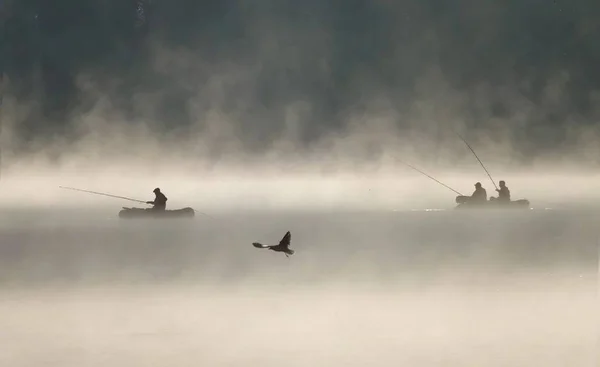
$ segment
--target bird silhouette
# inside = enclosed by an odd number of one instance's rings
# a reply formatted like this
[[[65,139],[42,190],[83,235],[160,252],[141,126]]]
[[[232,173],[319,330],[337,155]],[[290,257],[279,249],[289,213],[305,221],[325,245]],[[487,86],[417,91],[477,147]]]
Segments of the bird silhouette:
[[[283,252],[286,256],[287,257],[294,254],[294,250],[292,250],[289,248],[291,241],[291,235],[290,231],[288,231],[281,240],[278,245],[266,245],[256,242],[253,243],[253,246],[257,248],[267,248],[276,252]]]

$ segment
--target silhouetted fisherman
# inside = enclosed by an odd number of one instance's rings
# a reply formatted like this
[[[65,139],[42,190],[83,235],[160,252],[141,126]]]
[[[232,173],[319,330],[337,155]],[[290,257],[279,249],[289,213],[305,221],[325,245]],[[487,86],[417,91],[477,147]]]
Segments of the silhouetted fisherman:
[[[510,192],[504,181],[500,181],[499,183],[500,189],[495,189],[498,193],[498,198],[497,200],[503,203],[507,203],[511,201]]]
[[[281,240],[279,244],[275,246],[275,245],[271,246],[260,244],[262,243],[254,242],[253,245],[254,247],[259,248],[267,248],[270,250],[276,251],[277,252],[281,252],[285,253],[286,257],[290,257],[287,255],[292,255],[294,254],[294,250],[289,249],[289,248],[291,241],[291,235],[290,231],[288,231]]]
[[[479,181],[475,185],[475,190],[471,196],[469,200],[469,203],[474,204],[482,204],[486,202],[487,200],[487,193],[485,189],[484,189]]]
[[[155,188],[153,191],[155,195],[155,197],[154,201],[148,201],[147,204],[152,204],[153,206],[152,210],[165,210],[166,208],[167,197],[161,192],[159,188]]]

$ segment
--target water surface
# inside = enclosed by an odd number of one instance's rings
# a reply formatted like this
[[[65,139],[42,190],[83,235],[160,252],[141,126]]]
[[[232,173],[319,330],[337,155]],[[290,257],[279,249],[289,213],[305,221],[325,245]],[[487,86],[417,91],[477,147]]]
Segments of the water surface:
[[[118,220],[115,209],[57,210],[42,209],[2,212],[0,223],[0,336],[0,364],[10,366],[282,366],[326,365],[331,366],[466,366],[596,366],[597,357],[598,217],[591,211],[431,212],[305,212],[294,211],[221,213],[210,218],[199,215],[193,220]],[[288,259],[282,254],[252,248],[252,241],[276,243],[288,229],[292,232],[292,247],[297,253]]]

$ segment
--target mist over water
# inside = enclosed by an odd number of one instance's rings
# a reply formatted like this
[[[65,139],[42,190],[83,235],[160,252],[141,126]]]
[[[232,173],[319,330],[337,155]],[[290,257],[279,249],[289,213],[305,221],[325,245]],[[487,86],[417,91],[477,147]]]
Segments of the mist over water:
[[[119,200],[69,191],[82,201],[82,205],[35,207],[20,210],[10,209],[0,212],[0,278],[2,283],[0,337],[5,347],[0,354],[0,363],[13,366],[188,365],[206,364],[263,366],[320,364],[390,366],[405,363],[422,366],[462,366],[466,364],[529,366],[595,366],[597,361],[598,216],[596,211],[570,209],[491,212],[385,210],[378,208],[276,207],[260,210],[258,205],[237,211],[223,210],[190,220],[118,220]],[[291,230],[293,257],[255,248],[250,242],[277,243],[287,230]],[[185,203],[165,189],[171,201]]]
[[[4,0],[0,6],[2,31],[3,111],[3,154],[45,154],[54,159],[68,153],[89,159],[101,156],[124,157],[179,155],[209,158],[211,162],[249,156],[295,155],[311,152],[317,157],[340,155],[347,160],[372,160],[400,145],[404,157],[455,164],[471,155],[449,130],[459,129],[479,151],[485,148],[493,160],[512,165],[559,164],[568,157],[570,163],[597,164],[600,75],[595,68],[599,54],[594,14],[599,4],[591,0],[545,4],[512,0],[499,4],[464,0],[445,3],[438,0],[393,2],[356,0],[351,2],[309,0],[303,2],[212,0],[199,3],[193,0],[116,2],[61,0],[62,13],[42,1]]]
[[[541,5],[533,2],[343,1],[262,2],[177,0],[124,2],[0,1],[2,91],[0,150],[0,366],[401,366],[598,366],[599,195],[598,190],[599,95],[597,1],[554,2]],[[534,210],[496,211],[453,211],[456,194],[402,164],[415,165],[466,196],[478,180],[495,197],[494,185],[455,131],[467,138],[496,181],[505,179],[514,199],[528,198]],[[168,196],[168,209],[191,206],[199,211],[193,220],[119,220],[119,208],[144,204],[59,189],[61,185],[149,201],[156,186]],[[292,234],[293,257],[251,247],[254,241],[275,245],[288,229]]]
[[[4,171],[0,218],[0,339],[6,347],[0,353],[1,365],[38,366],[224,365],[276,366],[289,365],[463,366],[473,364],[491,366],[596,366],[598,355],[598,212],[594,176],[575,169],[572,175],[549,170],[536,175],[490,167],[495,178],[507,180],[514,199],[528,198],[534,209],[504,212],[454,211],[454,193],[419,174],[389,162],[353,166],[349,163],[330,166],[311,162],[287,166],[283,160],[275,163],[219,164],[207,169],[184,160],[150,162],[144,169],[139,158],[128,165],[125,159],[113,167],[75,158],[61,165],[31,164]],[[158,186],[167,194],[169,209],[191,206],[213,218],[198,213],[194,220],[119,220],[117,214],[121,206],[144,206],[116,199],[59,189],[59,184],[146,200],[152,199],[151,190]],[[465,194],[470,194],[473,183],[480,180],[491,195],[494,191],[482,172],[467,163],[462,171],[433,165],[419,166]],[[254,248],[252,241],[276,244],[288,229],[292,232],[293,257]]]

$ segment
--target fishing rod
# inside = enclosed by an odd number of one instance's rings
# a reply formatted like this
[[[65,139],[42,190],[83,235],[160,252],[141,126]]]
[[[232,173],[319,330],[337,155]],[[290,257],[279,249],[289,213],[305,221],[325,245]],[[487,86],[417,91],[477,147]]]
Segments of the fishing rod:
[[[482,167],[485,171],[492,182],[495,188],[498,190],[498,187],[487,169],[486,168],[475,152],[465,139],[459,134],[455,131],[455,134],[464,142],[474,155],[479,162]]]
[[[88,193],[105,196],[122,199],[126,200],[140,203],[147,204],[147,202],[145,201],[130,198],[126,197],[103,193],[87,190],[80,189],[69,187],[59,186],[59,188],[63,189],[76,191]]]
[[[400,162],[418,172],[422,174],[441,185],[456,193],[461,196],[465,196],[463,194],[454,189],[447,185],[443,183],[431,176],[415,167],[401,160],[399,160]]]
[[[93,191],[69,187],[59,186],[59,188],[63,189],[76,191],[94,194],[99,195],[116,198],[122,199],[135,202],[146,204],[149,204],[145,201],[139,200],[126,197]],[[204,213],[192,208],[193,211],[197,213],[201,214],[208,217],[212,219],[214,219],[213,217],[205,213]]]

